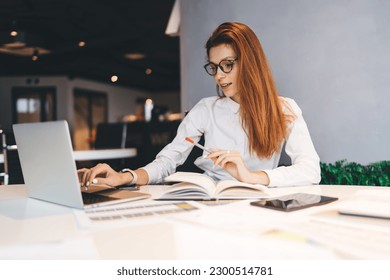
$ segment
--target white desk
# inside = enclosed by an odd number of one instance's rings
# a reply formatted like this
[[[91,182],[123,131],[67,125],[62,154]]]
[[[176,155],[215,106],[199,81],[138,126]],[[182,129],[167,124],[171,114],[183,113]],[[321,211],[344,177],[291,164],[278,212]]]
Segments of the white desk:
[[[134,157],[138,154],[136,148],[125,148],[123,149],[108,149],[94,150],[90,150],[74,151],[74,156],[76,161],[95,160],[115,159],[126,158]]]
[[[305,233],[305,228],[300,228],[300,224],[307,222],[318,214],[333,212],[339,204],[359,190],[370,188],[374,191],[384,188],[341,186],[319,186],[284,188],[275,190],[275,195],[299,192],[307,192],[333,196],[337,196],[340,200],[330,204],[289,213],[281,212],[250,206],[248,201],[241,201],[219,206],[205,206],[201,209],[185,213],[161,215],[134,219],[125,224],[99,228],[80,228],[72,209],[26,197],[26,188],[22,185],[0,186],[0,259],[156,259],[349,259],[346,248],[334,246],[330,244],[308,241],[307,237],[314,234],[310,232]],[[340,216],[339,221],[350,219],[364,228],[365,223],[370,226],[374,219]],[[155,195],[162,186],[143,186],[141,190]],[[368,259],[375,259],[384,257],[369,247]],[[351,250],[364,248],[367,236],[356,246],[350,246]],[[390,234],[386,233],[383,245],[390,250]],[[363,231],[356,229],[347,239],[358,238]],[[389,220],[380,220],[378,225],[390,225]],[[148,201],[138,201],[126,205],[140,205]],[[302,235],[290,230],[295,228],[303,231]],[[335,222],[332,228],[340,229]]]

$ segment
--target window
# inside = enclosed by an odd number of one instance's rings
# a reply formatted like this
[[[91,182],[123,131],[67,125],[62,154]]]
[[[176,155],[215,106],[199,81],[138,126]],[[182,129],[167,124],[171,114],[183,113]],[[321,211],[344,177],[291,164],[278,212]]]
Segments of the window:
[[[13,123],[22,123],[37,122],[52,121],[57,119],[56,110],[56,87],[16,87],[12,89],[12,105]]]
[[[96,128],[99,123],[107,122],[108,117],[107,102],[107,98],[106,94],[101,92],[76,88],[74,91],[74,112],[75,118],[73,140],[75,150],[86,150],[92,148],[95,140]]]

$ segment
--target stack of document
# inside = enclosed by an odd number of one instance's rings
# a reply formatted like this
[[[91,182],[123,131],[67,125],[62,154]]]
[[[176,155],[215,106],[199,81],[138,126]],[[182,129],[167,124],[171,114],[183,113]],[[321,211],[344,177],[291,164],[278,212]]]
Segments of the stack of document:
[[[388,259],[390,255],[390,188],[371,188],[373,189],[359,191],[354,195],[346,200],[341,201],[336,208],[328,211],[315,214],[309,220],[298,225],[292,224],[292,229],[313,241],[333,249],[341,254],[344,258],[361,259]]]

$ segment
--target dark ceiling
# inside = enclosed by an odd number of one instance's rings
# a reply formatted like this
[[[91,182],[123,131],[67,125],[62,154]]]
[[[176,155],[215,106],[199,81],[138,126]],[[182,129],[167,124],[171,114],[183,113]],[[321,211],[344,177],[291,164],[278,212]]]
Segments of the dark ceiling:
[[[154,91],[171,90],[178,90],[180,82],[179,59],[179,38],[166,35],[165,32],[175,0],[0,0],[0,76],[31,75],[65,75],[71,78],[83,78],[96,81],[111,83],[111,75],[118,75],[117,85],[126,86]],[[142,59],[134,60],[128,59],[124,55],[138,53],[145,55]],[[39,52],[39,60],[32,61],[32,54],[37,48]],[[9,34],[14,26],[19,33],[15,38]],[[84,40],[86,44],[83,48],[78,46],[80,40]],[[24,53],[24,55],[9,54],[8,51]],[[51,53],[43,54],[47,50]]]

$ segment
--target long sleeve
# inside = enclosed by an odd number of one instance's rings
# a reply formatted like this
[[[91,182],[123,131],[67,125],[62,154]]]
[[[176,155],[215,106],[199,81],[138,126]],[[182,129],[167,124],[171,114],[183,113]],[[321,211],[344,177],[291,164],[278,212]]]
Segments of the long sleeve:
[[[188,114],[183,120],[178,129],[177,134],[171,143],[162,149],[157,155],[155,160],[143,167],[144,170],[148,173],[149,179],[149,184],[161,183],[164,178],[175,172],[177,167],[185,162],[193,147],[194,146],[184,140],[186,136],[189,137],[197,143],[205,130],[205,125],[207,125],[207,117],[208,115],[205,111],[204,102],[200,101]]]
[[[183,139],[190,137],[197,143],[202,135],[205,135],[205,147],[239,151],[248,168],[251,172],[262,170],[268,174],[271,186],[282,186],[315,184],[319,182],[320,176],[319,158],[315,150],[301,111],[298,106],[292,99],[282,98],[291,108],[297,118],[290,125],[289,134],[286,140],[286,152],[291,158],[293,165],[288,167],[277,167],[281,153],[275,153],[270,159],[259,158],[249,152],[249,144],[247,135],[241,124],[239,113],[239,104],[228,98],[209,97],[199,101],[181,123],[178,129],[177,134],[173,141],[169,144],[157,155],[155,160],[142,168],[149,174],[149,184],[161,183],[165,177],[176,171],[177,166],[183,164],[194,146]],[[205,172],[205,174],[217,180],[233,179],[230,174],[220,167],[213,167],[213,162],[209,159],[200,157],[195,160],[195,164]]]
[[[287,167],[283,166],[270,170],[263,170],[268,174],[270,181],[270,186],[286,186],[303,185],[318,184],[321,179],[320,160],[312,142],[306,123],[302,115],[302,112],[296,103],[291,99],[287,99],[293,110],[296,116],[295,120],[291,125],[289,134],[286,140],[285,150],[287,154],[291,159],[292,165]]]

